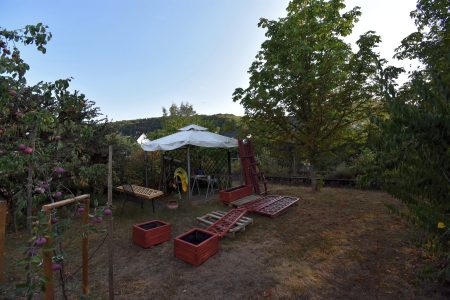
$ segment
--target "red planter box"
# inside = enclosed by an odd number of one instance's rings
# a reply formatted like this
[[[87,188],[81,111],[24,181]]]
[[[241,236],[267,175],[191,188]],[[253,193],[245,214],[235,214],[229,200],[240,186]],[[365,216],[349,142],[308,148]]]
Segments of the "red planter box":
[[[219,237],[215,234],[199,228],[194,228],[183,234],[179,236],[174,239],[174,256],[194,266],[199,266],[209,258],[217,253],[219,248]]]
[[[219,192],[220,198],[223,202],[228,203],[229,203],[238,199],[248,196],[252,194],[252,187],[248,185],[242,185],[240,186],[231,188],[226,190],[222,190]]]
[[[133,225],[133,230],[132,234],[134,243],[144,248],[148,248],[158,244],[160,244],[171,239],[171,225],[165,222],[157,220],[151,221],[139,224]]]

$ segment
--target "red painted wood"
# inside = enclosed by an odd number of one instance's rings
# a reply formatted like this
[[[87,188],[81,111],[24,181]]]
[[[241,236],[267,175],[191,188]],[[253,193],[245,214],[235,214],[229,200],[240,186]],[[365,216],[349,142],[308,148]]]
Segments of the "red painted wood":
[[[235,200],[243,198],[252,194],[252,187],[248,185],[240,185],[242,186],[235,187],[225,190],[223,190],[219,191],[219,196],[222,202],[227,203],[229,203],[235,201]]]
[[[217,234],[221,239],[228,231],[241,217],[247,213],[247,209],[245,208],[236,208],[238,209],[233,209],[231,210],[221,218],[206,229],[208,231]]]
[[[275,195],[268,195],[263,197],[262,197],[255,200],[246,204],[244,207],[250,212],[252,212],[256,211],[261,208],[266,206],[280,199],[283,196]]]
[[[267,194],[267,182],[264,174],[261,170],[259,163],[257,162],[255,158],[252,144],[251,139],[247,139],[243,140],[238,140],[239,149],[239,153],[244,181],[246,185],[250,185],[253,187],[255,194],[261,194],[260,183],[261,181],[263,184],[264,190],[263,194]]]
[[[245,207],[249,210],[249,211],[265,215],[273,218],[278,216],[284,212],[290,207],[298,202],[299,198],[284,196],[271,195],[261,198]]]
[[[132,234],[134,243],[144,248],[148,248],[158,244],[160,244],[171,239],[171,224],[158,220],[153,220],[146,222],[142,223],[133,225],[133,229]],[[140,227],[155,222],[161,226],[147,229]]]
[[[208,258],[214,255],[218,252],[219,246],[219,236],[211,232],[198,228],[193,228],[187,232],[180,235],[174,239],[174,256],[194,266],[198,266],[205,262]],[[209,237],[201,243],[197,244],[192,243],[183,239],[194,233],[199,232],[208,235]]]

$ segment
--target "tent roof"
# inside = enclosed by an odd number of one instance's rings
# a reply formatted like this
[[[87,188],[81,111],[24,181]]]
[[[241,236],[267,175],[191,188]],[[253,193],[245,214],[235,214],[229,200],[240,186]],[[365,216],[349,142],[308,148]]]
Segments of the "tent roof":
[[[230,148],[237,147],[238,144],[236,139],[209,132],[206,128],[193,124],[182,128],[178,132],[152,141],[149,140],[143,135],[137,140],[143,150],[147,151],[172,150],[188,145],[192,145],[201,147],[218,148]]]

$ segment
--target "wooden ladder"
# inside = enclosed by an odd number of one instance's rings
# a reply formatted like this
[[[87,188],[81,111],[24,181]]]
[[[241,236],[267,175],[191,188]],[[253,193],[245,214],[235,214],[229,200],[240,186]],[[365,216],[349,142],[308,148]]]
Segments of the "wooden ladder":
[[[253,186],[254,192],[257,194],[267,194],[267,181],[263,171],[261,169],[260,163],[256,161],[254,154],[252,143],[250,139],[243,140],[239,140],[239,153],[244,180],[245,184]],[[264,187],[264,192],[261,192],[260,186],[260,182],[262,182]]]

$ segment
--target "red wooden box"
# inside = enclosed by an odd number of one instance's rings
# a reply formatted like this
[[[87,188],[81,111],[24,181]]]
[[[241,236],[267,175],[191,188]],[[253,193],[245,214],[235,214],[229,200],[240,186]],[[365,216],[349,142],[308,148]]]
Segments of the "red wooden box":
[[[220,198],[223,202],[228,203],[229,203],[238,199],[248,196],[252,194],[252,187],[248,185],[243,185],[235,187],[226,190],[222,190],[219,192]]]
[[[215,234],[199,228],[194,228],[185,233],[182,234],[174,239],[174,256],[194,266],[199,266],[209,258],[217,253],[219,248],[219,237]]]
[[[158,244],[162,243],[171,239],[171,224],[158,220],[153,220],[143,223],[133,225],[133,230],[132,234],[134,243],[144,248],[148,248]]]

